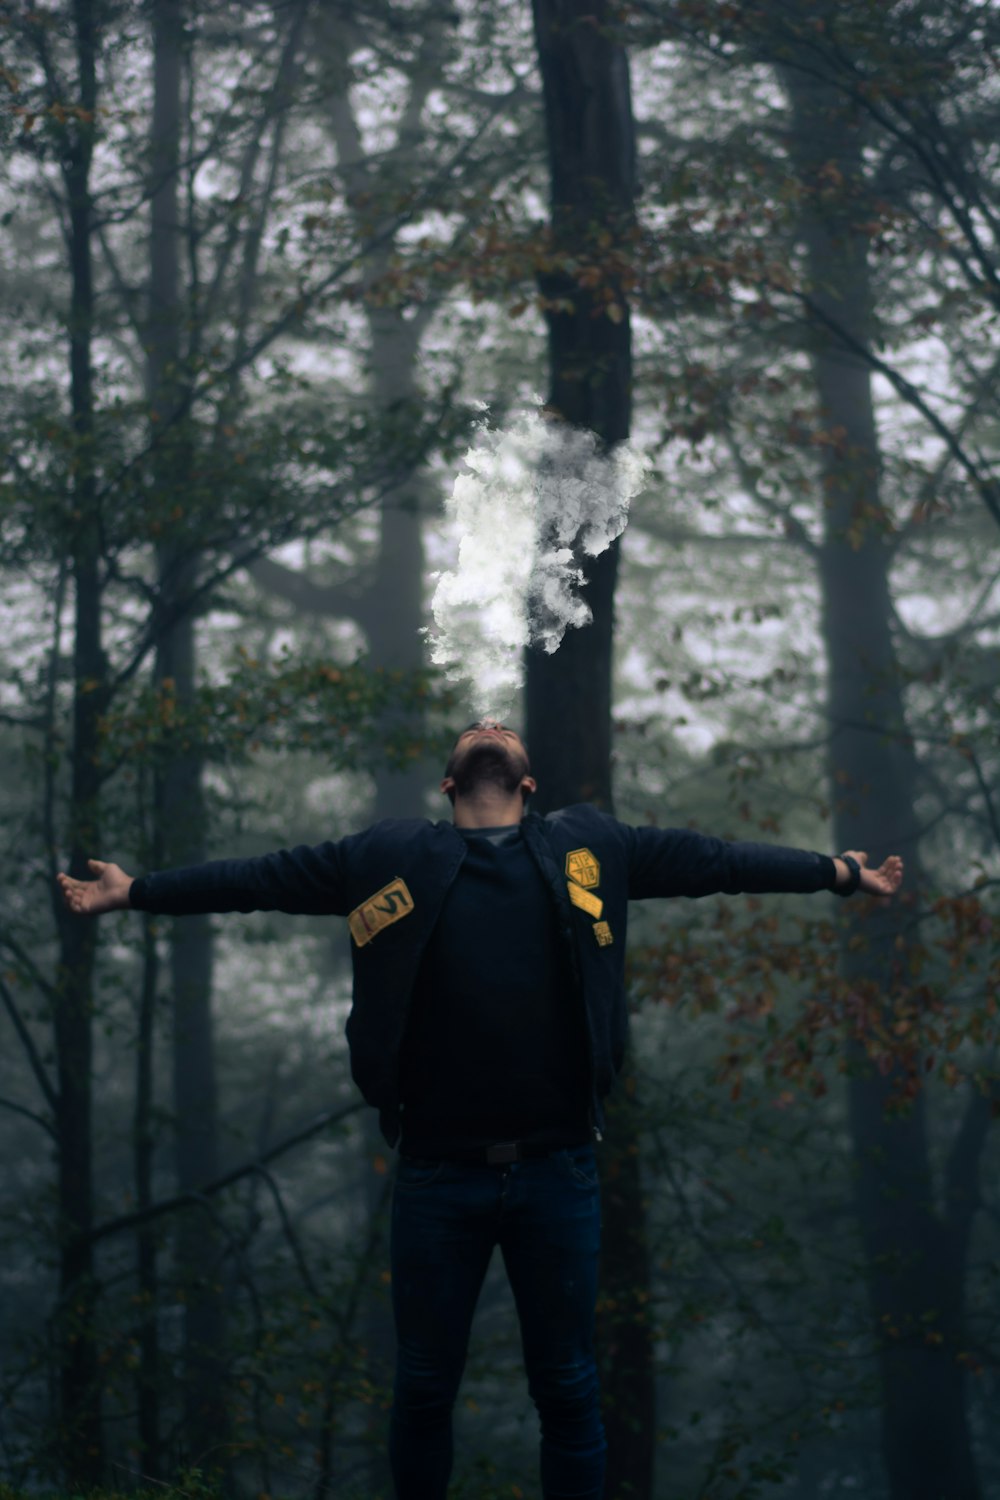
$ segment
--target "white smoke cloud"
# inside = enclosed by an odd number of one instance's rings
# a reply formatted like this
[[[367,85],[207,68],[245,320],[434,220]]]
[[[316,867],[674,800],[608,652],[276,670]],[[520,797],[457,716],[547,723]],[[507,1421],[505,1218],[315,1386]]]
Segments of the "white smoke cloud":
[[[431,605],[436,626],[428,632],[431,658],[453,680],[468,679],[475,713],[507,716],[523,680],[523,649],[531,643],[552,654],[559,646],[567,628],[585,625],[592,615],[581,593],[581,556],[599,556],[625,528],[631,498],[641,487],[649,461],[626,443],[618,445],[610,457],[601,452],[596,435],[543,417],[537,409],[518,413],[502,428],[492,429],[483,420],[445,508],[452,529],[459,537],[457,569],[440,573]]]

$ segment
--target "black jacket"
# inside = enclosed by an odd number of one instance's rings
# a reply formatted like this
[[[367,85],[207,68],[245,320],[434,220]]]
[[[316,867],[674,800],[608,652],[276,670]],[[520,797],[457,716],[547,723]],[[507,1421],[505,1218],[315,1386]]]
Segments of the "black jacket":
[[[394,1146],[399,1136],[399,1060],[410,1000],[423,950],[466,852],[466,841],[451,823],[388,819],[338,841],[149,875],[132,884],[132,906],[161,914],[266,910],[348,916],[352,935],[354,999],[347,1025],[352,1074],[367,1101],[378,1109],[385,1138]],[[688,830],[628,826],[584,803],[541,817],[528,812],[522,825],[524,837],[552,893],[586,1019],[591,1076],[591,1112],[595,1127],[601,1122],[601,1105],[622,1062],[627,1026],[624,971],[627,901],[649,897],[700,896],[715,893],[813,892],[834,887],[835,869],[829,856],[771,845],[727,842]]]

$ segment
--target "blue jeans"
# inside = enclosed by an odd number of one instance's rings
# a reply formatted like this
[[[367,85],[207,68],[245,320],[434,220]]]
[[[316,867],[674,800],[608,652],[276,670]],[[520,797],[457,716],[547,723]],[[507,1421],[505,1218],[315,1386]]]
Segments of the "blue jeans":
[[[392,1208],[391,1255],[393,1307],[399,1343],[390,1437],[390,1457],[398,1500],[445,1500],[452,1463],[452,1409],[463,1371],[473,1314],[494,1245],[500,1246],[518,1314],[529,1389],[541,1422],[541,1485],[545,1500],[602,1500],[606,1446],[601,1420],[593,1341],[600,1228],[600,1204],[593,1148],[584,1146],[505,1166],[399,1161]]]

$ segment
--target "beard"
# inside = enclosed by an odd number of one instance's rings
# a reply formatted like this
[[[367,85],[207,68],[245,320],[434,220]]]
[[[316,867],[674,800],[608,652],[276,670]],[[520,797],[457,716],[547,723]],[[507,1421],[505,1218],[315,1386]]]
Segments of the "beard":
[[[519,790],[522,780],[529,772],[527,758],[521,753],[513,751],[507,744],[495,739],[476,740],[463,754],[453,770],[456,793],[462,796],[468,796],[485,787],[493,787],[509,795]]]

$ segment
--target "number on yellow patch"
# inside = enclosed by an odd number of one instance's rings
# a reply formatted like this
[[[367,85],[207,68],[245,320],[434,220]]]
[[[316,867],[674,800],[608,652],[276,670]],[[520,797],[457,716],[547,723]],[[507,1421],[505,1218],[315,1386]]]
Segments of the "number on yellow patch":
[[[613,943],[613,935],[609,925],[606,921],[599,921],[594,923],[594,932],[596,940],[600,946],[607,946]]]
[[[401,877],[397,877],[353,910],[347,918],[353,939],[359,948],[365,945],[380,931],[413,911],[413,901],[405,882]]]
[[[600,882],[600,867],[599,862],[592,852],[585,847],[567,853],[565,865],[565,874],[583,888],[593,888]]]

